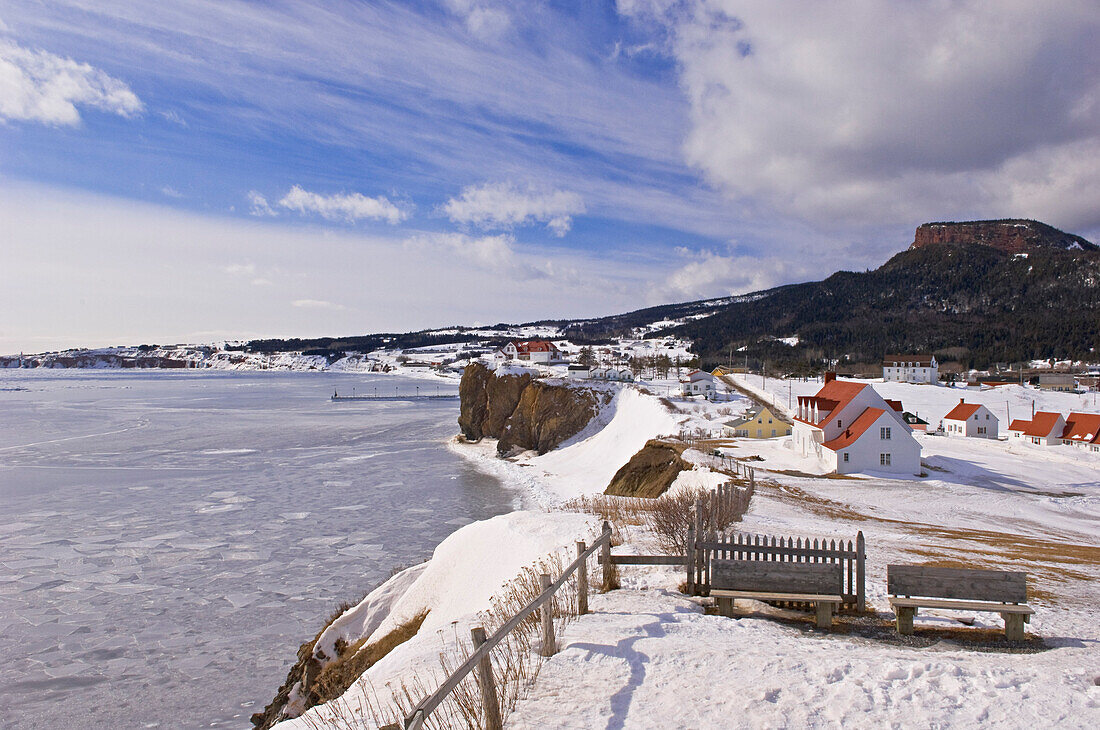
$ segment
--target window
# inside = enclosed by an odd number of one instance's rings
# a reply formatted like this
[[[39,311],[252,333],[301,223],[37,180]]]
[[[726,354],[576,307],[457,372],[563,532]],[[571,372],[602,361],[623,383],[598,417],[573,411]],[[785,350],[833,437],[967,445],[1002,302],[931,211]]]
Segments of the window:
[[[887,466],[891,465],[891,453],[881,453],[880,456],[880,465]]]
[[[847,452],[843,452],[843,461],[846,463],[850,462],[849,461],[849,453]]]
[[[838,428],[842,428],[842,422],[839,418],[837,421],[837,426]]]
[[[777,429],[772,429],[771,432],[771,436],[774,437],[777,435],[776,430]]]
[[[880,430],[880,440],[891,440],[891,427],[881,427]]]

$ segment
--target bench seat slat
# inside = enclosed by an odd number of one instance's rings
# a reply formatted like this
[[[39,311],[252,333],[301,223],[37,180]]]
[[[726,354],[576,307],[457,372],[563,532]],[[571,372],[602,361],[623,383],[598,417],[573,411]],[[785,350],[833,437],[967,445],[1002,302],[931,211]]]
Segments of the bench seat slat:
[[[818,594],[784,593],[734,590],[712,589],[710,595],[716,597],[723,597],[753,599],[763,601],[821,602],[842,603],[844,598],[840,595]]]
[[[1029,615],[1034,614],[1034,609],[1025,604],[1009,604],[990,602],[949,600],[925,598],[913,598],[891,597],[889,600],[891,607],[923,608],[930,608],[956,610],[966,610],[983,612],[1016,613]]]

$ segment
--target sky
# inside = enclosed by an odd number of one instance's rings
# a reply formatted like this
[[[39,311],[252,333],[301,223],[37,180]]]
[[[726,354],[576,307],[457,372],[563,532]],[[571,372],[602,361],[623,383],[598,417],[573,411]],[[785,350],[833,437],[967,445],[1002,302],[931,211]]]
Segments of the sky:
[[[351,334],[613,314],[655,304],[725,296],[877,266],[908,245],[921,222],[1017,217],[1037,220],[1100,241],[1100,4],[1093,0],[1026,1],[928,0],[585,0],[255,1],[4,0],[0,7],[0,354],[72,347]]]

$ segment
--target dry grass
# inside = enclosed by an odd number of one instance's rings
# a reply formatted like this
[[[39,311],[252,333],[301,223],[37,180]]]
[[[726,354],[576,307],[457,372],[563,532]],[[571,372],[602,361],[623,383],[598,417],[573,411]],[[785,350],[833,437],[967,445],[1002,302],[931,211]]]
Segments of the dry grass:
[[[649,514],[648,527],[653,531],[661,548],[670,554],[682,555],[686,552],[689,531],[694,524],[696,503],[701,503],[703,534],[724,532],[743,517],[743,512],[731,503],[712,499],[713,492],[699,487],[694,489],[680,490],[673,494],[666,494],[654,500]]]
[[[366,722],[381,727],[403,728],[403,720],[422,699],[428,696],[473,653],[472,640],[452,627],[453,635],[447,638],[440,634],[439,669],[426,676],[415,674],[379,691],[364,676],[358,678],[359,691],[347,694],[318,708],[304,719],[310,730],[348,730],[362,728]],[[542,663],[540,611],[534,611],[489,652],[502,718],[505,722],[517,703],[531,686]],[[503,588],[479,618],[488,636],[493,634],[541,594],[540,575],[546,573],[556,578],[564,571],[565,559],[555,554],[525,569]],[[475,672],[465,677],[436,710],[426,718],[424,726],[433,730],[476,730],[482,727],[482,699]],[[559,635],[578,610],[577,581],[574,573],[561,587],[549,604],[555,624],[555,634]],[[597,576],[595,561],[589,560],[589,576]]]

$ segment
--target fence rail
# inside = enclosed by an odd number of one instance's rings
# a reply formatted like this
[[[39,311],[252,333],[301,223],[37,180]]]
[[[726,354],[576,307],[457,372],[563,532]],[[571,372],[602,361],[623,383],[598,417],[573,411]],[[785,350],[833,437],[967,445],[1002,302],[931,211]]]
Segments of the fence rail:
[[[588,609],[588,588],[587,561],[597,550],[601,550],[601,562],[603,566],[603,585],[605,589],[611,588],[613,565],[610,554],[611,530],[609,523],[605,522],[601,534],[590,547],[581,542],[577,543],[577,558],[565,569],[557,580],[551,582],[549,575],[542,575],[543,591],[489,637],[485,638],[482,627],[474,627],[471,632],[475,649],[465,661],[449,675],[434,692],[417,703],[404,718],[404,730],[421,730],[427,718],[472,671],[478,670],[478,681],[483,702],[483,727],[487,730],[500,730],[501,713],[494,687],[490,657],[490,652],[532,613],[542,608],[542,655],[549,656],[556,652],[556,641],[554,636],[552,598],[574,573],[578,573],[578,614],[585,614]]]

